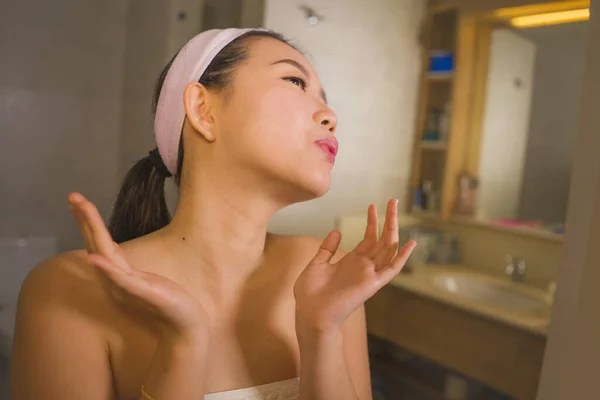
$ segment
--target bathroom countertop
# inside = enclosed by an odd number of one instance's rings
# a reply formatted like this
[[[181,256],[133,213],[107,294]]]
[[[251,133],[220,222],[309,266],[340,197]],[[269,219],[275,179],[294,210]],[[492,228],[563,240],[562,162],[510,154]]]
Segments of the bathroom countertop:
[[[501,308],[485,304],[450,293],[436,286],[433,280],[433,276],[449,272],[462,272],[460,273],[483,275],[475,271],[460,267],[451,266],[435,267],[427,265],[421,265],[409,270],[412,272],[403,272],[391,281],[390,285],[397,287],[465,311],[509,325],[540,336],[547,336],[551,309],[549,305],[547,312],[543,316],[534,318],[528,316],[505,310]],[[521,285],[522,290],[539,292],[539,290],[522,284],[514,283],[514,285]]]

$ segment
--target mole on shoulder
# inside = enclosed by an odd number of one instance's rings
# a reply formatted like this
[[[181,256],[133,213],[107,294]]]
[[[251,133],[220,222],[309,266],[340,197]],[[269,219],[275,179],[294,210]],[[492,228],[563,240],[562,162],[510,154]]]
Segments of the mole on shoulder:
[[[181,239],[185,241],[186,240],[185,237],[181,237],[183,238]]]

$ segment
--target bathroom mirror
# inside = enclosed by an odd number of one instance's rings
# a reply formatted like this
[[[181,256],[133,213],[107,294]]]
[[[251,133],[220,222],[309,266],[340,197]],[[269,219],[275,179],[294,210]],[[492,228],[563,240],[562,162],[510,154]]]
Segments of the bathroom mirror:
[[[480,115],[478,167],[477,219],[507,226],[549,230],[556,233],[563,233],[566,216],[575,138],[577,133],[587,36],[587,21],[518,28],[509,24],[496,24],[490,29],[487,63],[487,75],[484,80],[483,106]]]

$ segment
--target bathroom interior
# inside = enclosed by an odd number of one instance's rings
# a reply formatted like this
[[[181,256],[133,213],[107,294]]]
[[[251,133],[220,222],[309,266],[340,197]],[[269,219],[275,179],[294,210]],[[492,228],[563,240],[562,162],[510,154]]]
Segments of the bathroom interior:
[[[8,399],[10,351],[18,290],[28,271],[45,258],[83,245],[64,198],[75,189],[89,196],[107,216],[125,171],[154,146],[149,101],[157,73],[178,47],[196,33],[210,28],[263,26],[280,32],[300,46],[319,73],[340,121],[337,134],[341,146],[329,193],[323,198],[284,209],[272,220],[272,231],[324,237],[331,228],[342,232],[342,248],[349,251],[363,238],[368,203],[377,203],[381,211],[389,197],[399,198],[400,240],[415,239],[420,244],[401,274],[365,303],[374,400],[523,400],[536,399],[563,250],[575,143],[579,124],[588,33],[589,1],[483,0],[355,0],[343,2],[331,0],[133,0],[53,1],[33,0],[0,6],[1,53],[0,76],[0,199],[0,399]],[[170,205],[176,203],[176,188],[169,186]]]

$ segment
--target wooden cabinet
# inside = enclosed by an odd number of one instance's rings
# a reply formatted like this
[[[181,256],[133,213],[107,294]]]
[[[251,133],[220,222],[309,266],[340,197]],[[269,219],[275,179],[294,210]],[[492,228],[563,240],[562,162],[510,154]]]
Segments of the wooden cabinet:
[[[450,306],[393,286],[386,286],[366,303],[367,327],[370,334],[428,359],[440,365],[453,370],[520,400],[535,400],[540,375],[546,341],[545,337],[524,331]]]
[[[573,0],[569,1],[503,0],[486,1],[474,0],[437,0],[430,2],[424,21],[421,38],[422,54],[422,69],[420,81],[417,117],[414,133],[413,158],[407,203],[409,212],[414,212],[415,191],[427,181],[433,185],[437,205],[432,212],[426,213],[448,220],[453,213],[458,193],[460,176],[463,172],[478,179],[481,154],[482,130],[485,114],[485,108],[491,33],[495,28],[510,26],[513,18],[560,11],[574,10],[589,7],[589,0]],[[429,69],[432,52],[438,51],[453,52],[454,64],[451,73],[432,74]],[[444,140],[427,141],[428,134],[439,110],[445,110],[448,104],[450,112],[444,114],[450,119]]]
[[[452,213],[457,193],[459,174],[464,171],[473,174],[477,171],[478,158],[472,155],[479,152],[478,132],[482,123],[473,118],[473,108],[481,107],[483,95],[475,89],[483,87],[479,83],[486,78],[486,66],[489,31],[477,18],[461,14],[457,8],[449,7],[436,7],[428,10],[423,27],[422,42],[422,67],[418,111],[414,142],[413,161],[410,184],[409,211],[415,211],[412,207],[415,190],[426,181],[431,182],[440,199],[434,214],[447,219]],[[445,117],[449,117],[446,137],[440,140],[428,141],[426,137],[433,116],[437,112],[447,110],[451,111]],[[444,51],[453,53],[454,64],[452,72],[442,74],[429,72],[429,68],[431,53],[438,51]]]

